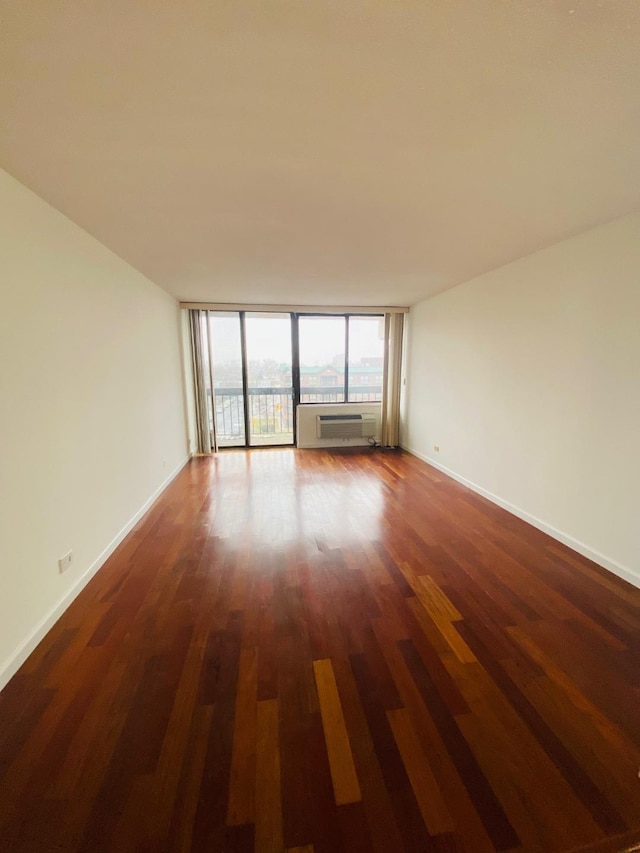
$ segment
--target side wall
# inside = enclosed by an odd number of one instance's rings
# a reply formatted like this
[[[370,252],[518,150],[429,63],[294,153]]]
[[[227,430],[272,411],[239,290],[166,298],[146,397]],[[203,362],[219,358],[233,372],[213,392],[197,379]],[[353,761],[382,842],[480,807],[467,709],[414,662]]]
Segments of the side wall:
[[[403,445],[411,451],[640,586],[640,252],[640,216],[633,214],[517,261],[417,305],[411,312]]]
[[[4,684],[157,493],[188,458],[182,381],[178,306],[173,299],[4,172],[0,172],[0,280],[3,284],[0,317],[0,408],[1,464],[0,560],[0,687]],[[72,549],[74,561],[62,576],[58,571],[57,559]]]

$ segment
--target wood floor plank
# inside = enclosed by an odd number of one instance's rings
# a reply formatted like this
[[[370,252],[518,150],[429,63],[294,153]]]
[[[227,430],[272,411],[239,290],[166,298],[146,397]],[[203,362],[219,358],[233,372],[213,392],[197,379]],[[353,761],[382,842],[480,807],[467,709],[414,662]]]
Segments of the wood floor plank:
[[[625,744],[623,755],[640,759],[640,726],[638,722],[637,703],[634,708],[634,696],[637,702],[636,689],[625,689],[622,680],[610,685],[616,675],[601,669],[593,669],[592,658],[580,654],[580,648],[575,645],[570,649],[556,647],[548,640],[554,635],[565,645],[567,637],[560,634],[560,626],[556,624],[543,633],[537,630],[527,633],[511,628],[510,633],[527,653],[539,664],[558,687],[570,696],[576,708],[584,710],[598,720],[602,729],[608,729],[609,736],[620,745]]]
[[[178,789],[178,793],[171,817],[171,822],[168,834],[169,849],[178,853],[187,853],[192,850],[193,831],[199,800],[200,790],[206,759],[208,738],[211,728],[214,710],[212,706],[200,706],[195,708]]]
[[[255,847],[255,828],[253,824],[228,826],[225,835],[225,845],[224,847],[225,853],[254,853]]]
[[[520,853],[617,852],[640,841],[638,769],[640,765],[640,591],[407,453],[370,450],[264,449],[196,458],[181,472],[91,580],[0,695],[0,849],[18,853],[193,853],[208,850],[308,853]]]
[[[398,685],[403,702],[421,746],[450,814],[455,816],[455,843],[462,849],[474,850],[478,853],[494,853],[495,847],[491,841],[435,723],[430,711],[408,668],[398,646],[398,642],[391,632],[386,633],[384,625],[378,620],[375,626],[376,632],[380,635],[386,634],[386,638],[381,638],[381,645]]]
[[[229,799],[227,811],[227,823],[230,827],[253,823],[255,819],[255,794],[257,715],[257,647],[250,647],[241,649],[240,656],[236,713],[234,723],[233,747],[229,789]]]
[[[640,765],[640,750],[621,728],[615,725],[605,711],[584,694],[568,672],[557,664],[555,658],[541,650],[532,638],[526,637],[519,631],[514,630],[512,634],[520,645],[544,668],[545,675],[536,680],[535,684],[548,694],[556,715],[562,716],[562,708],[568,704],[575,710],[569,718],[566,714],[563,718],[568,726],[583,724],[585,720],[598,731],[601,737],[608,743],[616,756],[615,760],[609,759],[612,769],[621,768],[627,779]]]
[[[404,708],[387,711],[391,727],[419,806],[428,829],[432,835],[454,832],[455,824],[445,803],[419,739],[416,734],[408,714]]]
[[[280,762],[278,724],[278,699],[260,700],[257,705],[257,725],[255,806],[256,824],[255,839],[256,849],[268,853],[281,853],[284,847],[282,823]]]
[[[572,787],[576,795],[588,809],[594,819],[607,834],[615,835],[625,831],[628,827],[615,808],[601,792],[571,752],[549,726],[500,664],[490,654],[468,626],[462,625],[460,629],[470,645],[475,651],[485,669],[521,719],[525,722],[538,742]]]
[[[375,751],[396,817],[398,827],[406,851],[424,849],[429,840],[428,833],[405,768],[396,745],[386,713],[377,691],[374,678],[364,655],[352,655],[350,659],[360,698],[374,745]]]
[[[429,708],[448,750],[475,805],[487,832],[493,840],[496,850],[508,850],[519,845],[519,838],[481,767],[459,729],[458,721],[471,715],[463,714],[454,719],[440,698],[430,675],[415,647],[410,641],[400,641],[398,645],[426,704]]]
[[[371,833],[374,850],[379,853],[392,849],[402,851],[404,847],[401,838],[391,799],[390,792],[386,786],[376,751],[372,734],[368,726],[366,717],[351,664],[348,659],[334,659],[334,670],[341,700],[347,729],[351,734],[351,744],[363,798],[363,803]]]
[[[211,727],[207,740],[207,750],[200,785],[198,805],[195,813],[193,829],[193,844],[196,849],[221,846],[226,833],[226,819],[233,740],[233,728],[235,713],[242,627],[242,614],[236,610],[227,614],[226,628],[222,634],[213,626],[203,664],[202,672],[206,672],[206,680],[201,682],[200,707],[212,707]],[[215,647],[216,658],[210,657]],[[213,637],[217,638],[215,644],[210,641]]]
[[[456,609],[443,591],[429,575],[420,575],[418,578],[418,595],[422,604],[435,621],[445,620],[450,622],[461,621],[462,617]]]
[[[326,743],[336,802],[339,805],[361,801],[361,794],[343,714],[332,665],[329,659],[313,661],[314,670]]]
[[[341,805],[338,810],[338,818],[340,823],[343,849],[349,853],[373,853],[374,847],[367,819],[367,813],[361,801],[356,803]]]
[[[479,683],[485,681],[472,702],[472,713],[461,717],[456,721],[460,730],[525,848],[565,849],[574,841],[585,841],[603,834],[587,807],[578,799],[563,776],[503,697],[481,673],[479,664],[473,680]],[[548,816],[544,822],[539,819],[542,814]],[[562,809],[556,807],[561,801]]]
[[[298,589],[284,583],[278,585],[277,594],[283,619],[276,646],[278,677],[277,688],[279,701],[283,828],[285,846],[299,846],[314,837],[314,807],[326,797],[325,783],[312,773],[313,762],[309,754],[309,741],[316,724],[317,698],[308,636],[304,619],[304,603]]]

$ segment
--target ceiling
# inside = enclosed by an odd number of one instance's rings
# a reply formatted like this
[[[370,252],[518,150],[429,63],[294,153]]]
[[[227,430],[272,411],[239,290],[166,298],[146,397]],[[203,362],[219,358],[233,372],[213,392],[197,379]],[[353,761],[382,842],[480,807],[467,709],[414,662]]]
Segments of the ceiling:
[[[147,276],[180,299],[199,301],[373,305],[406,305],[603,222],[640,208],[640,4],[635,0],[265,0],[94,0],[3,0],[0,11],[0,165]]]

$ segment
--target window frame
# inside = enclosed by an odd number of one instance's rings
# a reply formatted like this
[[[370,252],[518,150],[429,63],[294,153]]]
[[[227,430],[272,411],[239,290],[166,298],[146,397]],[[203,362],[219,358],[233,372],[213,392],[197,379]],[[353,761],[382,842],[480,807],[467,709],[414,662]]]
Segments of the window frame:
[[[351,405],[356,405],[360,402],[366,405],[380,404],[382,400],[365,401],[349,401],[349,330],[351,318],[373,318],[384,321],[384,314],[347,312],[343,313],[302,312],[292,313],[292,322],[295,327],[294,337],[295,343],[294,366],[294,375],[295,401],[296,405],[330,405],[334,406]],[[301,403],[301,372],[299,343],[300,337],[299,320],[307,318],[322,318],[320,317],[345,318],[344,394],[344,401],[328,403],[320,401],[312,401]],[[312,395],[318,397],[317,393]]]

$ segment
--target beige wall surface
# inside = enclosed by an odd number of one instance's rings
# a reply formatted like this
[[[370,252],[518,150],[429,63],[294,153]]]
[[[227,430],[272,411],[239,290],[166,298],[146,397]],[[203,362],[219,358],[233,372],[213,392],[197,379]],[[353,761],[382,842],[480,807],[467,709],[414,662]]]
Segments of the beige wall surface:
[[[403,433],[404,446],[640,586],[640,271],[640,215],[630,215],[567,240],[491,272],[417,305],[411,312]]]
[[[138,513],[186,460],[188,454],[182,383],[178,306],[173,299],[4,172],[0,171],[0,430],[1,478],[0,539],[0,687],[101,562]],[[64,574],[59,574],[57,559],[72,549],[74,561]]]

